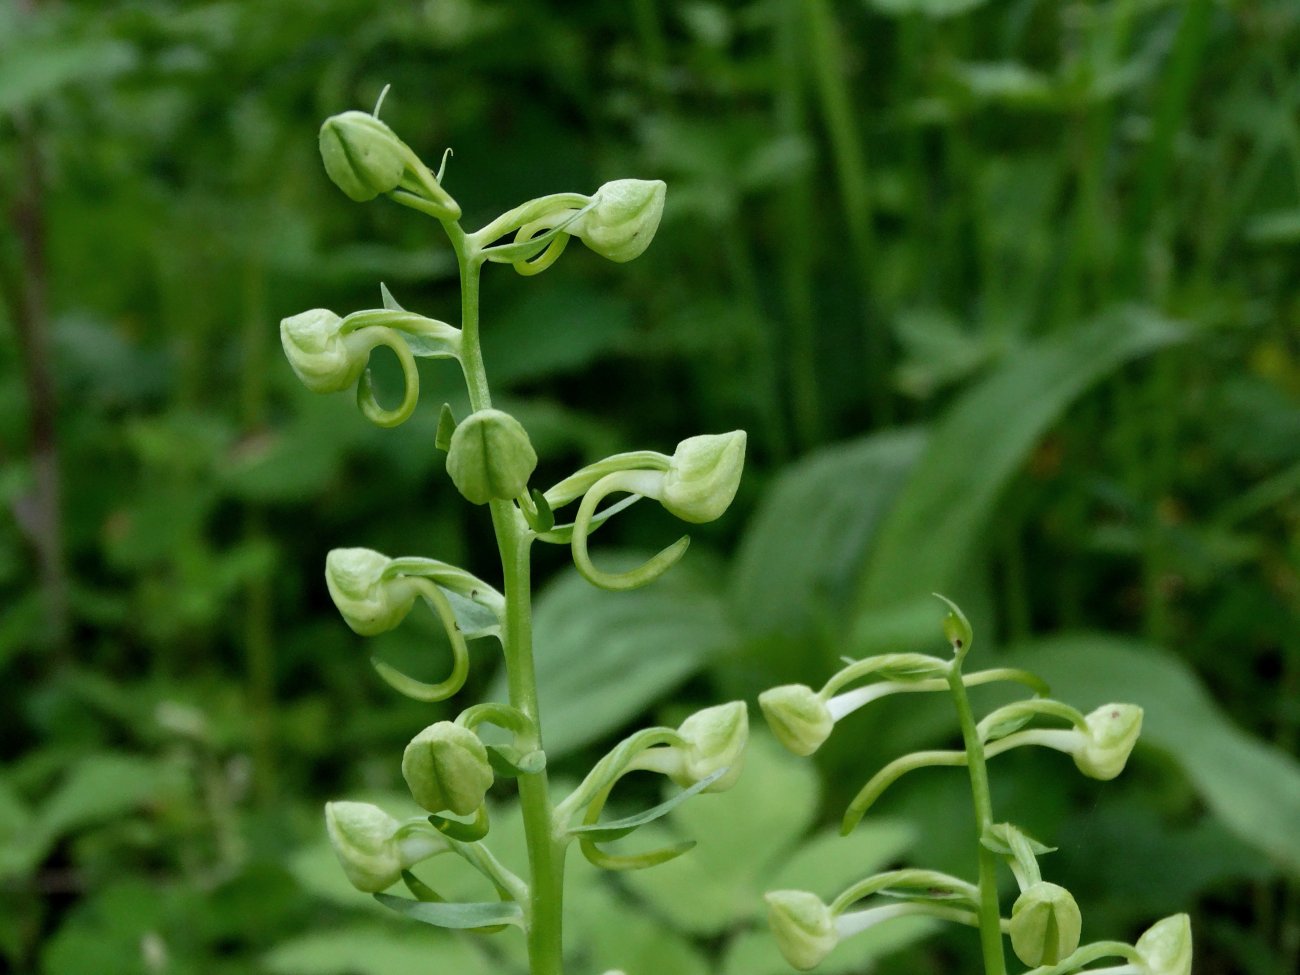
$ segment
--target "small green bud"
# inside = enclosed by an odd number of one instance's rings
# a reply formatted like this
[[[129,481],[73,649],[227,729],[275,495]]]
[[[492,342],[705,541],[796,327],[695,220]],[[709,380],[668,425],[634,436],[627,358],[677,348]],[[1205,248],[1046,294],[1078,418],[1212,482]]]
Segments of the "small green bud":
[[[804,756],[812,755],[829,736],[834,726],[834,719],[825,701],[815,692],[805,685],[792,684],[772,688],[760,694],[758,700],[770,728],[779,741],[794,754]]]
[[[514,417],[495,408],[476,411],[457,426],[450,440],[446,463],[449,475],[460,493],[474,504],[484,504],[493,499],[506,500],[515,498],[523,492],[537,464],[537,456],[523,427]]]
[[[726,434],[695,436],[682,441],[676,449],[664,477],[660,499],[663,506],[676,517],[691,523],[703,523],[715,520],[725,511],[735,496],[743,470],[746,442],[746,431],[738,430]]]
[[[1193,943],[1190,920],[1187,914],[1178,914],[1163,919],[1152,926],[1140,937],[1134,947],[1143,964],[1143,975],[1190,975],[1192,969]]]
[[[442,721],[425,728],[406,746],[402,761],[403,775],[416,802],[431,813],[447,811],[463,816],[473,814],[481,805],[494,777],[485,746],[473,732],[452,722]]]
[[[673,781],[686,788],[722,769],[728,769],[725,774],[707,787],[704,791],[713,793],[725,791],[735,783],[741,773],[748,733],[747,707],[743,701],[735,701],[703,709],[688,717],[677,730],[686,743],[679,750],[681,761],[677,770],[669,773]]]
[[[768,920],[779,950],[789,964],[800,972],[810,970],[822,962],[838,943],[839,939],[834,919],[828,906],[819,898],[810,892],[793,890],[780,890],[767,893],[765,899],[768,905]]]
[[[373,636],[396,627],[405,617],[413,606],[417,593],[409,581],[401,577],[386,579],[382,577],[392,560],[378,552],[363,547],[331,550],[326,559],[326,582],[332,599],[350,628],[360,635]]]
[[[367,356],[364,349],[359,356],[355,343],[350,343],[341,332],[342,318],[328,310],[317,308],[281,320],[281,339],[286,356],[295,373],[309,390],[319,393],[337,392],[350,388],[358,379],[366,366]]]
[[[1041,881],[1027,887],[1013,905],[1010,926],[1010,936],[1013,948],[1020,961],[1029,966],[1054,965],[1078,947],[1081,929],[1081,915],[1075,900],[1068,890],[1055,884]]]
[[[1086,717],[1088,732],[1080,746],[1073,754],[1076,765],[1084,775],[1100,780],[1109,780],[1118,776],[1123,769],[1140,733],[1143,716],[1142,707],[1129,704],[1109,704],[1095,710]]]
[[[328,176],[351,200],[365,202],[397,188],[405,171],[410,150],[385,123],[368,113],[352,110],[330,117],[322,125],[319,136],[320,153]]]
[[[331,845],[349,881],[360,891],[372,893],[382,891],[397,881],[402,871],[445,848],[445,842],[435,835],[415,833],[399,838],[400,823],[382,809],[369,803],[341,801],[327,803],[325,809],[326,826]]]
[[[623,179],[605,183],[594,193],[595,205],[566,229],[568,233],[580,237],[589,248],[611,261],[628,262],[642,254],[653,239],[661,218],[666,194],[666,183],[658,180]]]
[[[401,188],[421,198],[435,216],[456,220],[460,215],[460,208],[442,188],[437,179],[390,127],[371,114],[354,110],[330,117],[322,125],[319,136],[320,153],[328,176],[348,197],[357,202],[364,202]]]

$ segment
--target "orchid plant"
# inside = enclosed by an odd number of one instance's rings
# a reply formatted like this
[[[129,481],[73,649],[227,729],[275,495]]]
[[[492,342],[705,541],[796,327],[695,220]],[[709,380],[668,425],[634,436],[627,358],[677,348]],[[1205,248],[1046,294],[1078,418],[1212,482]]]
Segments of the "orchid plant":
[[[740,773],[748,729],[745,703],[731,702],[693,713],[677,727],[643,728],[615,746],[566,797],[552,795],[540,722],[532,643],[530,549],[535,542],[570,546],[577,571],[598,588],[625,590],[650,584],[683,556],[690,538],[683,537],[635,569],[615,573],[598,567],[587,547],[590,532],[640,499],[651,498],[684,522],[703,523],[721,517],[737,492],[747,441],[743,431],[688,438],[670,454],[647,450],[620,453],[584,467],[543,491],[531,483],[539,460],[521,422],[493,406],[480,340],[480,275],[485,264],[507,264],[528,277],[550,268],[574,237],[606,259],[624,263],[642,254],[656,233],[665,200],[664,182],[626,179],[606,183],[592,194],[556,193],[517,205],[473,233],[461,228],[461,209],[444,187],[444,167],[435,173],[374,113],[351,111],[329,118],[320,129],[320,150],[328,177],[358,203],[382,196],[438,221],[458,262],[461,293],[458,325],[405,310],[381,283],[382,307],[342,315],[316,308],[282,320],[281,339],[291,367],[309,389],[326,394],[354,389],[362,415],[381,427],[394,427],[412,416],[418,397],[417,357],[455,359],[461,367],[472,413],[458,421],[444,403],[435,439],[452,482],[466,500],[490,512],[501,561],[501,589],[458,567],[421,555],[388,556],[362,547],[330,551],[324,568],[329,593],[348,626],[365,637],[395,628],[422,602],[438,617],[452,649],[451,673],[437,683],[424,682],[376,659],[377,675],[399,693],[423,702],[442,702],[461,691],[470,669],[469,641],[481,638],[502,647],[509,701],[471,704],[454,719],[433,722],[413,736],[401,758],[401,770],[413,797],[428,815],[402,821],[373,804],[341,800],[327,804],[324,818],[331,844],[350,883],[413,920],[487,936],[512,928],[523,931],[531,975],[561,975],[566,965],[562,930],[565,857],[573,843],[595,865],[612,871],[647,868],[684,854],[693,842],[638,853],[614,852],[608,846],[699,793],[725,791]],[[529,862],[521,876],[492,854],[487,796],[502,778],[516,781]],[[436,879],[415,874],[414,867],[448,854],[461,858],[490,882],[496,901],[452,904],[438,896]],[[681,789],[663,803],[632,816],[601,819],[617,783],[635,771],[664,775]],[[381,346],[394,352],[405,387],[396,407],[380,404],[368,369],[371,353]],[[572,520],[561,524],[555,513],[577,502]],[[409,896],[387,892],[400,883]]]
[[[1007,975],[1005,938],[1030,975],[1191,975],[1192,943],[1189,916],[1180,913],[1158,921],[1132,944],[1104,940],[1080,946],[1082,914],[1071,892],[1043,878],[1037,858],[1053,850],[1011,823],[994,821],[987,760],[1018,747],[1041,746],[1069,754],[1082,775],[1107,781],[1121,774],[1141,731],[1143,709],[1133,704],[1107,704],[1086,715],[1050,697],[1047,685],[1034,674],[1014,667],[962,672],[974,633],[962,610],[944,598],[949,607],[942,626],[954,653],[949,659],[915,653],[884,654],[850,662],[817,691],[803,685],[785,685],[764,691],[758,701],[775,736],[796,755],[810,756],[829,738],[837,722],[873,701],[896,693],[947,692],[952,696],[964,745],[962,750],[922,751],[902,757],[881,768],[858,792],[842,818],[841,833],[848,835],[891,784],[910,771],[927,767],[967,767],[975,816],[979,874],[976,883],[935,870],[914,868],[888,870],[861,879],[827,903],[813,891],[779,890],[766,894],[771,928],[782,954],[795,969],[814,970],[841,941],[881,923],[904,916],[925,916],[978,929],[985,975]],[[1028,688],[1035,696],[999,707],[976,723],[967,688],[997,682],[1011,682]],[[1005,863],[1020,890],[1007,918],[1000,907],[998,868]],[[1118,964],[1087,967],[1109,958]]]

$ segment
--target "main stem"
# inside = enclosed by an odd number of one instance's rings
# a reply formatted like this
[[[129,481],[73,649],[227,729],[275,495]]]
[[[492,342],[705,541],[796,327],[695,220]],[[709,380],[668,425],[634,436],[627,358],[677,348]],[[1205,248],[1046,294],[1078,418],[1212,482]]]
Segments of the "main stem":
[[[562,975],[562,930],[564,843],[556,834],[547,777],[545,770],[519,776],[518,783],[530,872],[529,897],[526,907],[528,951],[531,975]],[[530,718],[534,729],[534,741],[520,743],[525,750],[542,748],[532,644],[531,609],[530,535],[513,502],[496,500],[489,503],[503,570],[506,617],[503,634],[510,704]],[[459,261],[462,302],[462,365],[468,389],[471,408],[476,411],[492,406],[479,340],[479,278],[482,262],[480,255],[470,250],[470,243],[457,222],[443,222]]]
[[[980,741],[961,671],[962,657],[958,656],[953,662],[948,675],[948,683],[954,700],[965,745],[976,823],[978,841],[992,824],[992,805],[984,751]],[[977,843],[979,855],[979,931],[986,975],[1007,975],[1001,929],[1001,919],[997,888],[997,856],[981,842]]]

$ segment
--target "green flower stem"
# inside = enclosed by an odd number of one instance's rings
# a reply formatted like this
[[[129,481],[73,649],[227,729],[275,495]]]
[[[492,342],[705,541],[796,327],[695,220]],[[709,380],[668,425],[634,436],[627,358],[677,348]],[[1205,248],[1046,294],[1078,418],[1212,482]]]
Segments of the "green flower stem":
[[[985,757],[961,671],[963,653],[959,651],[947,678],[954,700],[965,746],[975,813],[979,864],[979,902],[980,937],[986,975],[1006,975],[1006,967],[996,877],[998,858],[994,852],[978,841],[993,823],[991,797]]]
[[[562,975],[562,933],[564,837],[555,827],[546,770],[520,775],[518,785],[531,878],[525,912],[531,975]],[[542,748],[532,644],[530,546],[533,535],[512,501],[492,500],[490,508],[503,569],[506,615],[502,634],[507,673],[510,704],[533,722],[532,741],[519,740],[518,745],[524,751]],[[476,243],[471,243],[457,221],[442,221],[459,262],[462,299],[462,366],[473,411],[490,408],[491,400],[479,342],[479,276],[483,259]]]

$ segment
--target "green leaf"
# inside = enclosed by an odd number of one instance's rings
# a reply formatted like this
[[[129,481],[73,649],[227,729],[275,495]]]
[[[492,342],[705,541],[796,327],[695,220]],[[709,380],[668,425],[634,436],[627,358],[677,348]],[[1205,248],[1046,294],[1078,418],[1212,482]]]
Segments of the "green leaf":
[[[634,592],[610,593],[595,589],[575,573],[566,573],[537,596],[534,617],[535,653],[544,738],[551,761],[614,730],[693,673],[718,652],[734,644],[735,637],[716,589],[718,574],[694,558],[651,586]],[[640,557],[601,551],[599,559],[613,571],[626,564],[639,564]],[[504,679],[500,677],[488,697],[497,701],[505,698]]]
[[[418,921],[438,927],[454,929],[470,929],[505,924],[523,925],[523,910],[515,902],[474,903],[424,902],[382,893],[372,895],[378,902],[396,912]]]
[[[628,835],[638,828],[662,817],[693,796],[701,792],[729,770],[724,768],[717,771],[677,793],[663,802],[640,813],[603,823],[596,823],[572,827],[567,831],[572,835],[582,835],[589,839],[600,842],[615,840]]]
[[[1220,711],[1197,678],[1183,662],[1170,653],[1135,640],[1101,635],[1072,635],[1024,646],[1012,655],[1068,690],[1071,700],[1085,711],[1112,701],[1135,701],[1145,709],[1140,749],[1152,745],[1166,752],[1182,768],[1213,814],[1240,840],[1270,855],[1294,874],[1300,876],[1300,831],[1296,827],[1300,804],[1300,763],[1278,749],[1243,732]]]
[[[813,629],[819,610],[828,611],[843,603],[881,522],[925,445],[925,434],[917,429],[882,433],[823,449],[783,469],[748,524],[731,576],[728,595],[737,624],[749,635],[779,634],[798,635]]]
[[[1093,324],[1044,339],[1007,357],[997,369],[958,399],[934,431],[923,454],[879,528],[859,586],[855,646],[874,647],[883,632],[920,646],[932,640],[935,626],[930,593],[950,591],[977,544],[982,529],[1011,477],[1022,467],[1032,448],[1072,401],[1100,379],[1128,361],[1179,341],[1185,334],[1181,328],[1147,310],[1127,308],[1112,313]]]
[[[352,923],[333,927],[322,927],[316,932],[286,941],[262,957],[262,964],[274,975],[392,975],[397,972],[453,972],[457,975],[497,975],[500,968],[466,940],[452,938],[414,926],[367,923]]]

